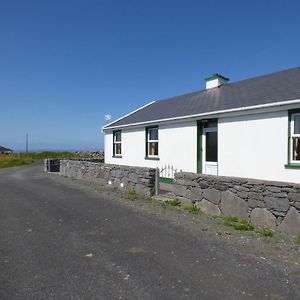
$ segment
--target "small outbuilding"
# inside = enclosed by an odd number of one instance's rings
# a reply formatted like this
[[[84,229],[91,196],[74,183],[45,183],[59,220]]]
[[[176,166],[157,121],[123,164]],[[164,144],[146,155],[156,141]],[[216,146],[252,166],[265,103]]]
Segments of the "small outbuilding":
[[[0,155],[7,155],[12,153],[13,151],[11,149],[3,147],[4,146],[0,146]]]
[[[216,74],[206,79],[206,89],[159,101],[153,101],[146,105],[103,127],[105,147],[105,163],[146,167],[161,167],[165,165],[170,165],[179,170],[204,174],[241,177],[300,183],[300,67],[290,69],[232,83],[226,77]]]

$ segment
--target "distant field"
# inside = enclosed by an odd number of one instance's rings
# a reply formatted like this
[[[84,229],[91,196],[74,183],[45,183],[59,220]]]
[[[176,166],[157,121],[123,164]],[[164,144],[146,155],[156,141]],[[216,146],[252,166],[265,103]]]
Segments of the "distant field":
[[[11,167],[19,166],[29,164],[38,159],[53,158],[64,158],[77,157],[77,154],[72,152],[50,152],[46,151],[48,152],[41,152],[23,153],[19,153],[21,154],[16,153],[8,155],[0,155],[0,168],[4,168]]]

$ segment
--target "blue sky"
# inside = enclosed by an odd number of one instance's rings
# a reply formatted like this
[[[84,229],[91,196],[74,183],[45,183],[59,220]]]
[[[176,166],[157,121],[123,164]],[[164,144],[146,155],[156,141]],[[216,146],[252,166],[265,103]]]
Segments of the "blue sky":
[[[102,149],[104,140],[99,129],[104,125],[104,114],[109,113],[115,119],[153,100],[165,98],[205,88],[203,79],[214,73],[219,73],[235,81],[292,67],[299,66],[300,36],[299,1],[228,1],[124,0],[35,0],[0,0],[0,144],[18,150],[25,150],[25,134],[29,132],[29,146],[31,150],[54,149]]]

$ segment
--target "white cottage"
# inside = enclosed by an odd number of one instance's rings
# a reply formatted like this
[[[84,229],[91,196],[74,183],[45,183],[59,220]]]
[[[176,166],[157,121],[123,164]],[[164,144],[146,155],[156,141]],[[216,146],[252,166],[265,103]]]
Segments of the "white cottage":
[[[169,164],[183,171],[216,175],[231,176],[300,183],[300,67],[236,82],[228,83],[229,79],[218,74],[206,79],[206,89],[160,101],[153,101],[113,122],[104,126],[105,162],[112,164],[151,167],[161,167]]]

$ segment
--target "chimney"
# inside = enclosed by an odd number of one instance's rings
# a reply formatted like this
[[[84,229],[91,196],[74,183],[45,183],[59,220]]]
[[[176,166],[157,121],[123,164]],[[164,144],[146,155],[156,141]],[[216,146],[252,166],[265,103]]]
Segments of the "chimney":
[[[226,84],[229,80],[229,78],[227,78],[221,75],[217,74],[214,74],[210,77],[205,79],[206,85],[206,89],[209,89],[221,86],[221,85]]]

